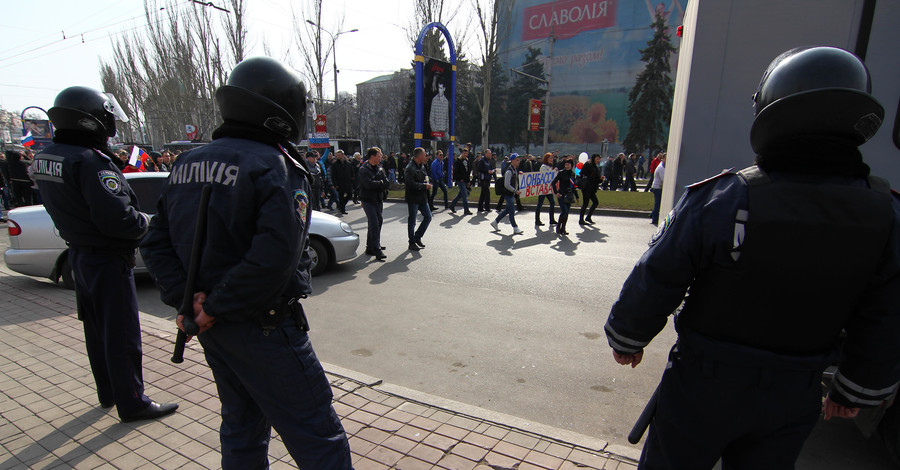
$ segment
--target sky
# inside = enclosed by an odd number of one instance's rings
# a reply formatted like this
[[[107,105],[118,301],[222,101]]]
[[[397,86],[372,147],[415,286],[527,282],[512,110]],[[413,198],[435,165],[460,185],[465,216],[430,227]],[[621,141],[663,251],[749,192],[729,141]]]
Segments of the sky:
[[[10,2],[0,20],[0,106],[9,111],[20,111],[31,105],[48,109],[59,91],[69,86],[80,85],[101,89],[99,70],[101,60],[112,62],[112,43],[125,32],[145,28],[143,0],[35,0],[28,2]],[[343,30],[359,29],[359,32],[340,34],[336,44],[339,73],[338,80],[339,91],[355,93],[357,83],[404,68],[408,68],[413,56],[404,28],[410,24],[413,0],[324,0],[322,27],[336,35],[338,17],[344,12]],[[291,4],[300,4],[298,0],[248,0],[248,38],[251,48],[249,55],[263,55],[263,41],[268,42],[273,56],[282,55],[292,37]],[[332,97],[334,88],[332,62],[328,60],[323,88],[326,97]],[[175,0],[178,6],[186,4],[188,0]],[[217,5],[224,6],[224,0],[212,0]],[[300,69],[302,62],[298,59],[294,67]]]

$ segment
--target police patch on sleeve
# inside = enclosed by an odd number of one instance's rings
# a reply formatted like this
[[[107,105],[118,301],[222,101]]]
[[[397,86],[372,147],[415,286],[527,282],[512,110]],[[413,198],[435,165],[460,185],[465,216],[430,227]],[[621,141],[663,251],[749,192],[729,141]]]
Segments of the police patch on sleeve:
[[[298,189],[293,192],[293,198],[295,214],[299,221],[305,226],[307,221],[308,193],[302,189]]]
[[[657,231],[651,238],[648,245],[652,247],[664,236],[667,231],[675,221],[675,213],[674,209],[668,213],[664,220],[662,224],[660,224]]]
[[[98,177],[100,181],[101,186],[113,195],[119,195],[122,190],[122,184],[117,173],[110,170],[103,170],[98,173]]]

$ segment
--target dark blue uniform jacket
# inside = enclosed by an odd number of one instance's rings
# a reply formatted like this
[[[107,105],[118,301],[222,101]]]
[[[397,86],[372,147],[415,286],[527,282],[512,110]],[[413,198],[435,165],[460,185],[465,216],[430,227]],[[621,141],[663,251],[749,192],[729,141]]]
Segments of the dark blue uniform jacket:
[[[790,356],[810,355],[838,347],[835,341],[843,328],[848,333],[832,396],[841,405],[857,407],[875,406],[892,393],[900,379],[900,239],[900,199],[888,191],[869,191],[866,179],[838,176],[771,174],[770,178],[788,192],[775,192],[775,209],[755,216],[747,194],[757,194],[738,174],[726,173],[689,187],[654,237],[623,286],[619,299],[613,306],[605,329],[611,347],[622,354],[639,353],[665,326],[669,315],[685,302],[676,320],[676,329],[687,327],[715,339]],[[769,234],[764,250],[749,252],[754,231]],[[850,194],[850,204],[837,205],[827,202],[840,193]],[[820,191],[820,199],[801,198],[789,191]],[[784,217],[795,207],[808,217]],[[815,223],[829,217],[833,224]]]
[[[159,202],[157,215],[152,219],[150,229],[141,246],[141,254],[160,289],[162,301],[178,309],[182,300],[190,258],[200,193],[205,184],[212,184],[208,215],[208,220],[196,290],[207,293],[204,311],[219,321],[252,321],[283,298],[305,295],[311,292],[309,277],[309,257],[306,252],[310,219],[308,172],[304,162],[293,159],[282,149],[250,140],[226,137],[180,156],[174,166]]]
[[[45,206],[62,238],[74,246],[107,249],[114,251],[133,251],[148,230],[149,217],[138,210],[137,198],[120,171],[108,156],[95,149],[72,145],[53,143],[37,156],[32,166],[32,172],[40,190]]]

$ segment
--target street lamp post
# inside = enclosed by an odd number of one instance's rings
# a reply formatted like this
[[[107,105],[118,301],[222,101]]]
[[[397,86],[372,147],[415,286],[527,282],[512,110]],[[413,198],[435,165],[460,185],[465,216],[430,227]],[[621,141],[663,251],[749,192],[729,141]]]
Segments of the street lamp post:
[[[336,47],[335,49],[336,40],[341,34],[348,33],[358,32],[358,29],[354,29],[346,31],[341,31],[334,35],[327,30],[324,29],[316,23],[310,20],[306,20],[307,23],[316,27],[320,30],[326,33],[331,37],[332,41],[332,49],[334,69],[334,97],[335,103],[337,103],[338,97],[338,89],[337,74],[338,72],[336,58]]]

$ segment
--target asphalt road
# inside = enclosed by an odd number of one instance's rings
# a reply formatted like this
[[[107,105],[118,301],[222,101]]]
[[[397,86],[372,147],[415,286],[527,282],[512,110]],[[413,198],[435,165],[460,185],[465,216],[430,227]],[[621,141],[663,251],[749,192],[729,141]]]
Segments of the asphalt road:
[[[602,327],[622,284],[655,230],[645,218],[594,217],[597,226],[579,228],[576,215],[569,220],[569,237],[559,238],[546,226],[537,231],[531,211],[521,213],[517,221],[526,234],[513,237],[509,222],[503,221],[497,234],[487,225],[496,214],[461,217],[439,209],[423,241],[427,247],[419,252],[407,251],[406,205],[387,203],[382,238],[388,259],[382,264],[365,255],[341,264],[314,280],[314,295],[304,303],[312,329],[311,336],[318,355],[323,361],[380,378],[384,381],[541,423],[627,445],[625,437],[656,385],[675,337],[671,322],[646,350],[643,363],[634,370],[614,363]],[[895,468],[876,439],[865,440],[849,421],[820,422],[797,464],[800,469],[862,468],[873,469]],[[164,318],[174,318],[173,311],[160,303],[153,284],[146,278],[138,280],[140,310]],[[365,240],[366,220],[360,207],[351,204],[344,218]]]

